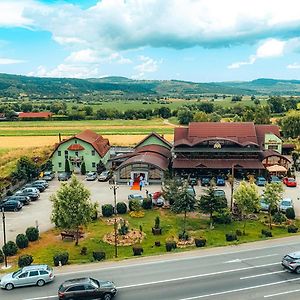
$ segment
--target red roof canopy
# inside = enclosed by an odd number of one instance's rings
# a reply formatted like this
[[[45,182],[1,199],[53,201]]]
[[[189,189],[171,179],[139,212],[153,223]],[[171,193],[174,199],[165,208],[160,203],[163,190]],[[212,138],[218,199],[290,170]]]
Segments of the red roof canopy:
[[[50,112],[22,112],[20,113],[19,113],[18,117],[21,118],[50,118],[53,114]]]
[[[71,144],[68,148],[68,150],[73,151],[78,151],[85,150],[85,149],[82,145],[78,144]]]

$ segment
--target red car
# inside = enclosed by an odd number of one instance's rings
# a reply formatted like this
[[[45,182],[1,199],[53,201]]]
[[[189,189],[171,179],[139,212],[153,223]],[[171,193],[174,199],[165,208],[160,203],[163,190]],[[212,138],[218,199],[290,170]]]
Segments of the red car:
[[[283,182],[286,186],[291,187],[296,187],[297,185],[297,183],[295,179],[293,178],[287,178],[287,177],[283,179]]]

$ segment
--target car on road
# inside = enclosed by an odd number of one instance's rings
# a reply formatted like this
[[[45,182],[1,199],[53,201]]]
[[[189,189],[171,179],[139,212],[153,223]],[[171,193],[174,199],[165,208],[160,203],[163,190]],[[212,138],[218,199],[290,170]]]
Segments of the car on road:
[[[115,284],[111,281],[103,280],[98,280],[90,277],[81,278],[71,279],[66,281],[61,284],[58,290],[58,296],[59,300],[63,300],[72,299],[74,300],[79,299],[97,299],[110,300],[116,295],[117,291]]]
[[[104,182],[109,180],[112,176],[112,172],[110,171],[103,171],[103,173],[102,171],[98,177],[98,181]]]
[[[47,265],[30,265],[32,266],[27,266],[20,269],[12,273],[5,275],[1,278],[0,287],[7,290],[11,290],[16,287],[21,287],[25,286],[36,285],[40,287],[53,280],[55,276],[54,276],[52,268]]]
[[[256,178],[256,182],[255,182],[257,186],[265,186],[267,182],[267,180],[263,177],[261,176]]]
[[[219,186],[225,186],[225,181],[224,177],[220,176],[217,176],[216,181],[216,185]]]
[[[143,196],[139,194],[132,194],[128,195],[128,200],[139,200],[142,204],[143,200]]]
[[[211,181],[211,178],[209,177],[202,177],[201,180],[201,186],[209,186]]]
[[[58,173],[58,180],[61,181],[66,181],[71,177],[71,173],[67,172],[60,172],[62,173]]]
[[[282,183],[279,177],[277,176],[271,176],[269,180],[270,183]]]
[[[259,206],[260,206],[260,210],[263,211],[269,211],[269,205],[264,199],[260,199]]]
[[[287,212],[285,211],[289,208],[293,208],[293,203],[292,199],[288,198],[284,198],[279,204],[279,210],[282,212]]]
[[[35,201],[39,199],[40,195],[39,190],[37,188],[33,187],[27,187],[29,188],[24,188],[19,191],[18,191],[14,194],[17,196],[21,195],[19,196],[26,196],[30,197],[31,201]]]
[[[283,183],[288,187],[296,187],[297,185],[297,183],[295,179],[294,178],[290,178],[286,177],[283,179]]]
[[[284,268],[292,272],[294,272],[298,274],[300,274],[300,253],[299,251],[297,252],[290,253],[284,256],[281,263]]]
[[[42,178],[47,181],[50,181],[54,179],[55,177],[55,173],[52,171],[45,171]]]
[[[88,172],[86,175],[85,179],[88,181],[93,181],[97,179],[97,173],[95,172]]]
[[[20,196],[13,195],[15,196],[9,196],[2,201],[4,202],[10,200],[16,201],[20,201],[23,205],[28,205],[31,201],[30,197],[28,196],[24,196],[18,195]]]
[[[0,203],[0,211],[4,209],[4,211],[12,211],[16,212],[22,209],[23,204],[19,201],[11,200],[6,200],[8,201],[4,201]]]

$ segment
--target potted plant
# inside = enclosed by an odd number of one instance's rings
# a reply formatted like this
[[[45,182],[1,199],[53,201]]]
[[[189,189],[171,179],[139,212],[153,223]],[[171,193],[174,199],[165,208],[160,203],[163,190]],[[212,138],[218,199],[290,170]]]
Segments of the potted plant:
[[[160,219],[158,215],[155,219],[155,223],[153,228],[152,226],[152,233],[155,235],[161,235],[162,233],[162,229],[160,227]]]

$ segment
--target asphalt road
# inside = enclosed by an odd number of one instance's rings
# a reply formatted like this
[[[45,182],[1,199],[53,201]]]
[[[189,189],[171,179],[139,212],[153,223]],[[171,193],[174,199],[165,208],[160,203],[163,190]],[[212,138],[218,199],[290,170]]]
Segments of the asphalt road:
[[[107,262],[88,265],[62,267],[55,270],[56,277],[54,282],[42,287],[31,287],[15,289],[11,291],[0,290],[0,300],[28,300],[57,299],[57,288],[62,281],[75,277],[90,276],[101,279],[113,280],[119,289],[115,300],[140,300],[144,299],[171,300],[218,299],[296,299],[300,297],[300,276],[283,270],[280,264],[282,257],[286,254],[300,249],[300,237],[295,237],[259,242],[235,246],[201,250],[170,255],[135,259],[118,262]]]

